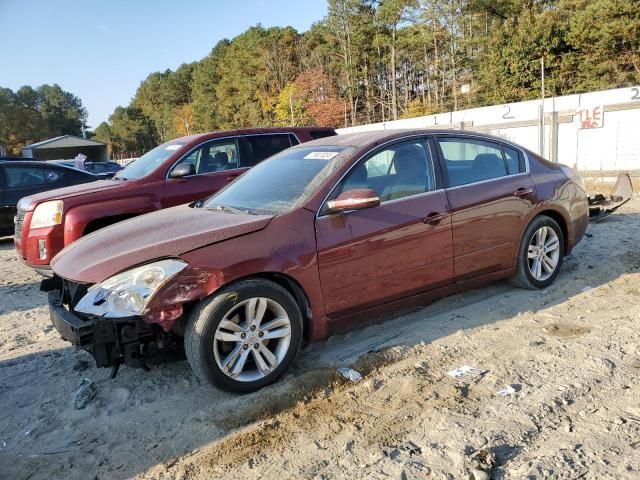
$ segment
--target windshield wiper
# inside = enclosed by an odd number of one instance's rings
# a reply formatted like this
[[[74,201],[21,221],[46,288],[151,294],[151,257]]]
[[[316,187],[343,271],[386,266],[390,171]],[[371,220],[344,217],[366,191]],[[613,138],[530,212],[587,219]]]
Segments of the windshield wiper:
[[[220,211],[224,211],[229,213],[238,214],[253,214],[255,213],[248,211],[250,210],[244,210],[229,206],[225,205],[217,205],[211,208],[211,209]]]

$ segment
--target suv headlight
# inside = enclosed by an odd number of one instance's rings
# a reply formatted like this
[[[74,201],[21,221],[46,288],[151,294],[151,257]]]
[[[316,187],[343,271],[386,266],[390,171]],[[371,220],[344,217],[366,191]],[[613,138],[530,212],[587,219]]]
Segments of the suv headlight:
[[[39,204],[35,209],[30,224],[30,228],[39,228],[59,225],[62,221],[63,203],[60,199],[55,201],[50,201]]]
[[[107,318],[123,318],[142,314],[153,295],[169,280],[186,267],[187,263],[181,260],[173,259],[168,259],[141,266],[114,276],[90,288],[86,295],[81,299],[75,307],[76,311]]]

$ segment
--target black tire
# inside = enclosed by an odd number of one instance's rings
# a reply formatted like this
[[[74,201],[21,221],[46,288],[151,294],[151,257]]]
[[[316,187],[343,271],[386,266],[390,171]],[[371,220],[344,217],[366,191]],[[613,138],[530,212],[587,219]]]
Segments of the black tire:
[[[516,273],[511,279],[511,283],[517,287],[527,289],[540,289],[545,288],[552,284],[559,273],[562,265],[564,254],[564,236],[561,228],[555,220],[545,215],[539,215],[533,219],[527,227],[525,231],[519,248],[517,260],[517,269]],[[531,241],[536,232],[543,227],[547,227],[552,228],[559,240],[559,257],[554,271],[549,277],[543,280],[536,279],[532,274],[529,267],[528,248]]]
[[[198,304],[191,314],[186,327],[184,339],[186,356],[191,367],[200,379],[225,390],[238,393],[247,393],[255,391],[274,382],[285,373],[295,358],[301,346],[303,329],[302,315],[299,306],[291,294],[281,286],[271,281],[263,279],[249,279],[233,284],[218,291]],[[214,354],[214,336],[219,325],[229,311],[240,303],[255,297],[261,297],[274,300],[285,310],[290,320],[291,334],[289,346],[284,357],[275,369],[260,379],[253,381],[240,381],[232,378],[223,372],[216,362]]]

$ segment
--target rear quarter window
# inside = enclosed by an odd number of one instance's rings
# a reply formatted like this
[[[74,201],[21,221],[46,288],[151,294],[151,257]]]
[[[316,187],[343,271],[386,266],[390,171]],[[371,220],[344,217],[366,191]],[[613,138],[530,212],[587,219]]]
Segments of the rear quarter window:
[[[67,180],[68,174],[66,170],[49,168],[45,168],[45,172],[44,170],[46,184],[55,187],[61,187],[67,185]]]
[[[314,131],[310,132],[310,135],[313,140],[317,139],[329,137],[337,135],[336,131],[332,131],[328,130],[329,131]]]
[[[296,137],[291,134],[275,134],[271,135],[262,135],[248,136],[243,138],[245,150],[241,155],[242,166],[247,167],[254,166],[263,160],[284,150],[299,143]]]
[[[67,173],[67,180],[70,185],[73,185],[82,183],[86,183],[97,180],[94,176],[80,172],[75,171],[70,169]]]
[[[520,173],[525,171],[523,155],[517,150],[513,148],[503,145],[503,149],[507,166],[508,172],[510,175]]]

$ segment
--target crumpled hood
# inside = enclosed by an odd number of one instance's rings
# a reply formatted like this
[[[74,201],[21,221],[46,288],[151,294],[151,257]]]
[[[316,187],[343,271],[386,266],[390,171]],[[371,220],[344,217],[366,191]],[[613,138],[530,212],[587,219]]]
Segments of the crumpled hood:
[[[60,200],[79,195],[92,193],[100,191],[110,190],[116,188],[126,188],[130,182],[126,181],[105,180],[99,180],[90,182],[43,192],[29,196],[28,198],[31,202],[31,205],[35,206],[36,204],[51,200]]]
[[[174,257],[195,249],[243,235],[261,230],[267,226],[273,217],[269,215],[236,214],[191,207],[184,205],[133,218],[95,232],[71,244],[56,256],[51,263],[53,271],[61,277],[78,282],[95,284],[132,267],[166,257]]]

